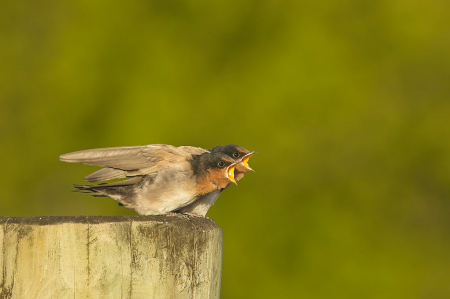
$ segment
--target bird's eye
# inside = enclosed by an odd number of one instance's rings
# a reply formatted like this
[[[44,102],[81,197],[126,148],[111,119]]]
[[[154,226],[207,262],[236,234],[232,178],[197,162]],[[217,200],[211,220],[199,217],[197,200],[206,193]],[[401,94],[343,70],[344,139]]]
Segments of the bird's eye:
[[[219,167],[222,167],[226,164],[222,161],[220,161],[218,164]]]
[[[239,153],[238,152],[234,152],[236,153],[233,153],[233,157],[238,158],[239,157]]]

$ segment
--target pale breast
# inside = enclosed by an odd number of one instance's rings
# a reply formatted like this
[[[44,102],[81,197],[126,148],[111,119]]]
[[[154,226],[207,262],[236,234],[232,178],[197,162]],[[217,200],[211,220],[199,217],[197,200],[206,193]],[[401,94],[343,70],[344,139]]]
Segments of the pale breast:
[[[197,190],[197,183],[189,164],[182,163],[178,163],[170,167],[159,169],[154,181],[143,185],[141,190],[136,194],[136,206],[135,210],[139,213],[145,215],[161,215],[181,208],[193,202],[197,197],[196,188]]]

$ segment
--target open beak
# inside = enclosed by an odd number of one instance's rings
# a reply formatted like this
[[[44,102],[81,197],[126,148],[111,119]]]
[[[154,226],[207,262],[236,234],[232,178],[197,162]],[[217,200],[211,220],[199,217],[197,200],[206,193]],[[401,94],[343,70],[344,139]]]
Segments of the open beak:
[[[227,175],[227,176],[233,183],[237,185],[237,183],[234,177],[234,171],[237,164],[241,163],[241,161],[237,161],[239,162],[236,162],[232,164],[228,167],[226,171]]]
[[[242,158],[242,162],[245,167],[251,171],[256,172],[248,165],[248,161],[251,156],[256,153],[258,152],[254,151],[252,152],[251,152],[246,155]]]

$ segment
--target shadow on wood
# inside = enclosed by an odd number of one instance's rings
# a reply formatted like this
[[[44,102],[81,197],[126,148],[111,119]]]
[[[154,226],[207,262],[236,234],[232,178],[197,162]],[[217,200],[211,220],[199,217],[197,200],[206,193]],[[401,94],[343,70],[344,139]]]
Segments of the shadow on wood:
[[[177,217],[153,216],[66,216],[64,217],[0,217],[0,299],[11,298],[130,298],[219,298],[222,260],[222,229],[211,220],[203,218],[181,219]]]

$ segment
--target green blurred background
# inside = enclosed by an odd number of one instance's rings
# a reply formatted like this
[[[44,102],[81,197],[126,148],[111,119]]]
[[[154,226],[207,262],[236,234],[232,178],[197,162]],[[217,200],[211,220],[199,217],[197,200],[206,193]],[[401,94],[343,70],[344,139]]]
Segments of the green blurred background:
[[[97,168],[58,162],[61,153],[91,148],[158,143],[212,147],[220,144],[235,143],[259,152],[249,161],[256,173],[249,173],[240,183],[224,192],[208,214],[223,228],[225,240],[222,291],[222,298],[450,298],[450,51],[450,1],[323,1],[315,3],[304,1],[71,1],[42,0],[38,1],[5,1],[0,12],[0,150],[2,169],[0,176],[0,215],[17,216],[56,215],[134,215],[110,199],[71,193],[73,183],[81,183],[84,176]]]

